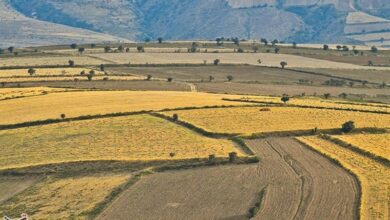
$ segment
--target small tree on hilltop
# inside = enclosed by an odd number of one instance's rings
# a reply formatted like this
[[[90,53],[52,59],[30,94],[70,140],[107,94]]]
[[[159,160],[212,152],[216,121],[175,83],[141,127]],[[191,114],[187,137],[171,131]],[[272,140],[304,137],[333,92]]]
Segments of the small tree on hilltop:
[[[266,45],[267,47],[268,43],[267,39],[263,38],[259,41],[262,43],[264,43],[265,47]]]
[[[287,96],[283,96],[281,99],[281,101],[285,104],[291,99]]]
[[[75,62],[73,60],[69,60],[68,63],[70,67],[74,67],[75,66]]]
[[[70,48],[75,49],[77,48],[77,44],[74,43],[70,45]]]
[[[29,68],[28,70],[28,74],[31,76],[35,74],[36,72],[36,70],[32,68]]]
[[[329,46],[325,44],[323,46],[323,50],[329,50]]]
[[[161,44],[163,42],[163,38],[161,37],[160,37],[157,39],[159,44]]]
[[[227,79],[229,82],[233,80],[235,78],[233,76],[229,75],[228,74]]]
[[[347,121],[349,122],[345,122],[342,126],[341,130],[343,131],[341,132],[347,133],[351,132],[355,129],[355,125],[354,121]]]
[[[286,63],[288,62],[282,61],[280,64],[283,70],[285,67],[285,66],[289,65]]]

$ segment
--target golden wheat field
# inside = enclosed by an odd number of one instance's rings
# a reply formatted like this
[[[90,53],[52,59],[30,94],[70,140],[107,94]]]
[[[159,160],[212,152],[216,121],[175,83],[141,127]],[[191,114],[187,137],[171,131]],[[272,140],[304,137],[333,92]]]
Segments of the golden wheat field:
[[[89,212],[93,211],[93,210],[98,203],[103,201],[111,192],[115,188],[125,183],[130,178],[130,174],[116,174],[118,175],[70,177],[61,179],[49,177],[45,180],[24,191],[11,199],[0,205],[0,215],[4,215],[19,216],[21,212],[28,212],[31,219],[87,219]]]
[[[0,78],[0,83],[4,82],[7,83],[29,82],[40,82],[59,81],[88,81],[88,80],[87,76],[62,76],[48,77],[42,76],[44,77],[38,76],[40,77],[4,77]],[[92,81],[99,80],[142,80],[146,79],[144,77],[134,76],[108,76],[98,75],[93,77]]]
[[[146,110],[161,110],[167,108],[192,107],[197,107],[219,105],[242,105],[246,103],[234,102],[227,102],[222,100],[222,98],[239,98],[241,96],[217,94],[182,92],[136,91],[86,91],[82,92],[60,93],[49,94],[44,96],[38,96],[19,99],[7,100],[0,102],[0,124],[12,124],[40,120],[59,118],[62,113],[69,117],[76,117],[84,115],[89,115],[104,114],[118,112],[130,112]]]
[[[372,153],[378,156],[389,159],[390,161],[390,136],[389,132],[384,134],[360,134],[344,135],[332,136],[350,144],[361,149]]]
[[[32,76],[78,76],[83,70],[87,75],[91,69],[85,68],[34,68],[35,72],[36,71],[34,75]],[[0,78],[9,77],[16,77],[31,76],[28,72],[28,68],[24,69],[14,69],[0,70]],[[96,75],[100,75],[104,74],[104,73],[100,71],[94,70]]]
[[[52,88],[46,87],[31,87],[27,88],[0,88],[0,100],[7,99],[24,97],[40,95],[44,95],[50,93],[56,92],[60,92],[73,91],[72,89]]]
[[[0,66],[5,67],[15,66],[26,67],[30,67],[48,65],[69,65],[68,60],[73,60],[75,63],[75,65],[98,65],[106,63],[108,63],[101,60],[86,56],[44,56],[40,57],[23,57],[1,58],[0,61]]]
[[[314,149],[340,162],[344,167],[357,175],[361,183],[362,191],[360,215],[361,213],[361,219],[370,219],[376,220],[381,219],[386,220],[390,218],[389,214],[390,206],[389,202],[390,200],[390,170],[386,167],[366,157],[348,150],[326,140],[314,136],[312,137],[299,137],[298,139],[310,146]]]
[[[386,114],[369,113],[335,110],[291,107],[270,107],[266,108],[260,107],[244,107],[242,108],[208,109],[187,110],[164,112],[163,114],[170,116],[173,114],[178,114],[180,119],[212,132],[249,134],[263,132],[286,131],[292,131],[313,129],[317,127],[319,129],[325,129],[340,128],[343,123],[350,120],[354,120],[358,128],[367,127],[371,127],[386,128],[390,127],[390,115]]]
[[[189,130],[163,119],[148,115],[135,115],[130,116],[70,122],[34,127],[0,131],[0,169],[16,168],[40,165],[84,161],[110,160],[127,161],[173,160],[177,159],[206,158],[213,153],[218,157],[227,157],[229,152],[237,152],[241,155],[241,151],[236,148],[233,143],[227,140],[218,140],[201,136]],[[176,154],[171,157],[171,153]]]
[[[288,103],[289,104],[301,106],[309,106],[316,107],[333,108],[342,109],[349,110],[347,109],[356,110],[368,111],[381,112],[390,112],[390,105],[386,104],[370,103],[366,103],[347,101],[327,99],[323,99],[314,97],[307,97],[303,98],[299,97],[292,97]],[[280,97],[255,96],[254,96],[248,98],[244,97],[243,100],[253,101],[266,102],[270,102],[279,104],[283,103]]]

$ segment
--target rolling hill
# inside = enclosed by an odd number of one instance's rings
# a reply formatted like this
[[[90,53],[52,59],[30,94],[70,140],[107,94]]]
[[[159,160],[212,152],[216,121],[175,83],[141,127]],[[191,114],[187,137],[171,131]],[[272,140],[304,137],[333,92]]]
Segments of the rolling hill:
[[[3,4],[8,4],[9,8],[0,11],[0,17],[11,17],[6,14],[12,11],[21,14],[31,22],[48,22],[57,26],[59,24],[79,29],[66,32],[71,33],[80,33],[81,29],[91,31],[97,36],[104,36],[111,35],[121,38],[132,40],[156,39],[158,37],[174,40],[197,39],[214,39],[221,36],[251,39],[268,38],[300,43],[313,42],[344,43],[362,42],[371,45],[390,46],[390,3],[386,0],[275,0],[170,0],[163,1],[153,0],[138,1],[134,0],[71,0],[67,1],[53,0],[2,0]],[[16,22],[12,26],[26,26],[25,24]],[[34,44],[38,40],[34,38],[26,40]],[[56,35],[57,29],[52,29],[52,35]],[[8,33],[0,33],[0,38],[5,39],[3,35]],[[0,25],[5,22],[1,20]]]

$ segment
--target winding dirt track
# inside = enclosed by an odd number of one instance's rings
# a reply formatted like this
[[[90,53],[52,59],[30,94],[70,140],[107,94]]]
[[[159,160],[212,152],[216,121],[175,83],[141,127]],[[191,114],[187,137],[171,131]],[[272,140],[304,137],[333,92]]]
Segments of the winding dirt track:
[[[256,165],[226,166],[160,173],[146,177],[125,192],[116,200],[97,219],[128,219],[131,215],[131,219],[247,219],[247,213],[256,201],[256,195],[265,188],[266,192],[261,209],[255,219],[354,219],[357,212],[356,206],[357,196],[356,181],[352,176],[326,159],[302,146],[294,140],[289,138],[269,138],[247,142],[254,149],[261,159],[260,163]]]

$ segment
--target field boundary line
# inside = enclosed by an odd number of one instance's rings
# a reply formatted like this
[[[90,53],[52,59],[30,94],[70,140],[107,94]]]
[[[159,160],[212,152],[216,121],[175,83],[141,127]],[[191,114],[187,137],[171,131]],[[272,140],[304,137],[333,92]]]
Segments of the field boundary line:
[[[346,111],[361,112],[366,113],[385,114],[390,114],[390,112],[382,111],[365,110],[361,109],[342,108],[332,107],[327,107],[315,106],[307,105],[291,104],[287,104],[271,102],[263,101],[248,100],[242,99],[236,99],[222,98],[222,100],[227,101],[238,102],[251,103],[262,104],[271,105],[279,107],[294,107],[305,108],[320,109],[333,110],[342,111]]]
[[[365,150],[353,145],[348,143],[344,141],[326,134],[322,134],[324,135],[320,135],[320,138],[331,142],[337,145],[350,150],[362,156],[366,157],[379,163],[389,168],[390,168],[390,160],[386,158],[375,154],[369,151]]]
[[[355,203],[354,208],[355,210],[353,219],[360,219],[360,214],[362,203],[362,186],[361,181],[357,175],[349,169],[343,166],[341,162],[326,153],[320,151],[315,149],[308,144],[296,138],[293,139],[311,151],[327,159],[332,163],[337,166],[340,167],[351,175],[355,181],[354,181],[357,191],[355,195],[357,200]]]

